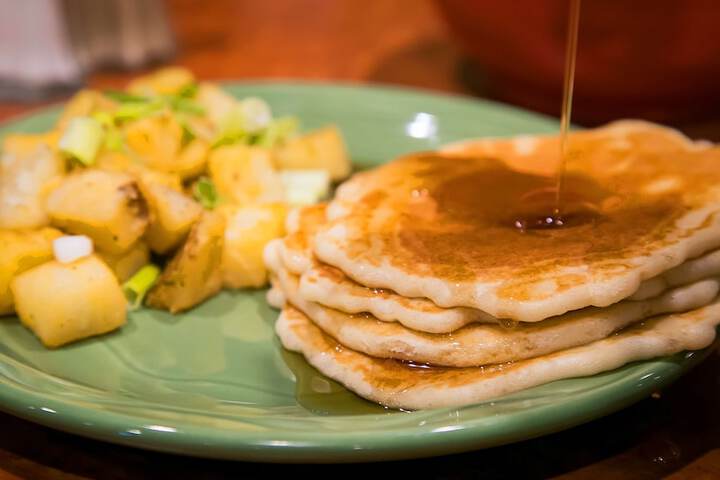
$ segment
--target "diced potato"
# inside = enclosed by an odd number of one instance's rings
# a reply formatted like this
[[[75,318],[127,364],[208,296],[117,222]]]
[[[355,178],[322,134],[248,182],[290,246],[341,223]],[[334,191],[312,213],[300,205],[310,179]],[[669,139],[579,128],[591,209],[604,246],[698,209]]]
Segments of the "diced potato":
[[[127,155],[118,151],[101,151],[98,155],[95,165],[97,168],[110,171],[116,171],[125,172],[133,165],[141,165],[132,159]]]
[[[113,272],[120,283],[124,282],[130,278],[141,268],[150,262],[150,252],[147,244],[142,241],[137,241],[128,251],[118,254],[112,254],[99,251],[98,255],[108,266]]]
[[[208,163],[208,171],[220,197],[224,201],[241,205],[255,203],[284,201],[284,188],[279,175],[273,168],[270,151],[263,148],[240,144],[220,146],[211,153]]]
[[[223,215],[218,212],[204,212],[202,217],[193,227],[184,244],[167,265],[156,285],[149,293],[147,297],[147,303],[150,307],[165,309],[173,313],[191,308],[219,291],[222,286],[222,278],[221,265],[225,220]]]
[[[129,146],[151,168],[164,169],[158,167],[165,167],[174,159],[182,140],[182,126],[167,112],[159,115],[142,118],[127,125],[125,132],[126,140]]]
[[[205,170],[210,149],[210,145],[207,141],[197,138],[191,141],[179,151],[178,155],[175,161],[176,165],[168,171],[179,174],[184,179],[192,178],[200,175]]]
[[[268,280],[268,273],[263,260],[263,251],[265,246],[270,240],[283,236],[285,232],[284,228],[285,218],[287,214],[287,207],[281,203],[239,207],[223,207],[223,212],[226,216],[227,220],[222,260],[222,269],[224,286],[230,288],[260,287],[266,284]]]
[[[54,130],[49,132],[37,134],[22,134],[18,133],[8,135],[3,138],[2,151],[5,153],[11,152],[17,155],[22,156],[30,155],[35,152],[39,145],[47,145],[51,150],[56,151],[60,135],[59,131]]]
[[[26,150],[17,145],[13,146],[18,150],[7,150],[0,157],[0,228],[11,229],[22,229],[43,227],[49,223],[49,219],[45,209],[45,200],[49,187],[64,174],[65,166],[61,158],[45,143],[37,143],[34,149]]]
[[[130,173],[136,177],[140,185],[146,183],[150,183],[162,185],[178,192],[183,191],[183,186],[182,181],[177,174],[167,173],[161,172],[144,167],[140,165],[135,164],[127,167],[127,172]]]
[[[53,224],[72,233],[88,235],[99,249],[111,253],[120,253],[126,251],[143,235],[149,221],[147,205],[134,178],[124,173],[90,169],[68,176],[50,193],[47,203],[47,210]]]
[[[127,89],[130,94],[145,96],[166,95],[173,95],[178,94],[184,89],[195,83],[194,75],[187,69],[182,67],[173,66],[159,69],[147,75],[137,78],[130,83]]]
[[[123,153],[106,151],[100,154],[98,157],[96,166],[100,169],[111,171],[124,172],[128,173],[134,176],[139,183],[148,182],[158,183],[166,186],[178,191],[182,191],[182,182],[180,178],[177,174],[167,173],[151,169],[138,162],[133,160]]]
[[[203,209],[199,204],[185,194],[158,182],[149,179],[140,182],[141,191],[148,204],[151,216],[151,220],[145,234],[145,239],[152,250],[157,253],[163,254],[173,250],[184,240],[193,225],[201,216]]]
[[[54,260],[35,267],[15,277],[10,286],[20,320],[38,336],[45,346],[55,347],[88,337],[105,333],[118,328],[124,324],[126,319],[126,300],[112,271],[95,254],[68,264],[63,264]]]
[[[344,141],[338,128],[334,126],[329,126],[290,140],[284,145],[278,148],[274,158],[278,169],[322,169],[328,171],[332,180],[340,180],[348,176],[351,171],[351,162]]]
[[[197,138],[190,141],[187,145],[183,146],[183,128],[171,114],[165,112],[164,114],[143,118],[132,123],[127,126],[125,132],[127,144],[146,166],[152,169],[168,173],[178,174],[182,179],[186,179],[198,176],[205,168],[210,145],[204,140]]]
[[[90,90],[82,90],[72,97],[67,103],[59,119],[56,124],[56,129],[61,132],[65,130],[72,119],[81,116],[87,116],[98,111],[109,111],[114,109],[116,105],[115,102],[98,91]]]
[[[0,315],[10,314],[14,311],[13,300],[10,291],[10,283],[15,276],[35,266],[53,259],[52,241],[63,235],[60,231],[50,228],[43,228],[38,230],[0,230]]]

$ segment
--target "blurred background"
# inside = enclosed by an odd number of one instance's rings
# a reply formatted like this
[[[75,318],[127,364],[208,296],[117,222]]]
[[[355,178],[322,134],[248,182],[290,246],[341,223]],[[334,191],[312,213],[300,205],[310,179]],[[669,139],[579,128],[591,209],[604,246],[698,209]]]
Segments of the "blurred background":
[[[0,0],[0,120],[63,98],[84,85],[100,88],[123,86],[132,77],[165,63],[188,66],[198,77],[211,80],[273,78],[390,83],[496,99],[555,116],[559,115],[568,6],[568,0],[211,0]],[[586,127],[621,117],[641,117],[677,126],[693,136],[720,141],[720,35],[715,34],[720,21],[720,1],[710,0],[582,0],[573,121]]]

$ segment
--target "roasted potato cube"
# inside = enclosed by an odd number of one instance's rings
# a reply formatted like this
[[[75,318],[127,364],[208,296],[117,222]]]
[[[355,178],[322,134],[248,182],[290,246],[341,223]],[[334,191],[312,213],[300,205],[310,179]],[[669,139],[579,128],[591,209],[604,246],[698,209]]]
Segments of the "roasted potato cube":
[[[99,257],[104,261],[113,272],[120,283],[123,283],[133,276],[136,272],[150,261],[150,252],[147,244],[142,241],[137,241],[128,251],[118,254],[112,254],[100,251],[97,252]]]
[[[183,128],[170,113],[140,119],[128,125],[125,131],[126,141],[129,146],[142,161],[145,165],[152,169],[168,173],[177,174],[184,179],[195,177],[205,169],[209,149],[209,145],[206,141],[196,138],[190,141],[187,145],[183,145]]]
[[[156,285],[149,293],[147,297],[147,304],[152,307],[168,310],[173,313],[188,309],[203,301],[220,290],[222,286],[222,277],[221,266],[223,239],[225,224],[224,216],[218,212],[204,212],[201,218],[192,228],[184,244],[167,265]]]
[[[143,168],[139,163],[134,161],[127,155],[118,151],[109,151],[101,151],[98,155],[95,162],[94,167],[104,170],[125,172],[129,170],[132,166],[137,165]]]
[[[109,332],[123,325],[126,319],[126,300],[114,274],[97,256],[92,255],[68,264],[64,264],[54,260],[35,267],[15,277],[11,284],[11,289],[18,315],[23,324],[32,330],[47,347],[55,347],[84,338]]]
[[[173,169],[167,170],[171,173],[177,173],[184,179],[192,178],[198,176],[205,170],[210,149],[210,144],[206,141],[199,138],[196,138],[191,141],[179,151],[176,161],[176,165]]]
[[[225,287],[232,288],[260,287],[266,284],[268,280],[268,273],[263,260],[263,249],[270,240],[283,236],[285,232],[284,228],[285,218],[287,214],[287,207],[281,203],[247,206],[241,207],[224,207],[223,212],[226,216],[226,225],[222,261],[223,282]]]
[[[169,187],[177,191],[182,191],[183,187],[181,179],[178,175],[150,169],[142,164],[132,160],[125,153],[105,151],[99,155],[96,163],[96,167],[103,170],[128,173],[135,177],[139,184],[146,182],[160,183]]]
[[[108,111],[113,110],[116,106],[115,102],[98,91],[92,90],[82,90],[73,96],[67,103],[59,119],[56,124],[57,131],[64,131],[67,127],[72,119],[77,117],[90,115],[95,112],[100,111]]]
[[[178,175],[170,173],[167,173],[156,171],[136,164],[129,167],[126,171],[136,177],[140,185],[147,183],[159,184],[178,192],[183,192],[183,186],[182,181]]]
[[[332,180],[336,181],[347,177],[351,170],[351,162],[344,141],[338,128],[334,126],[329,126],[290,140],[284,145],[278,148],[274,158],[278,169],[322,169],[328,171]]]
[[[137,78],[130,83],[127,89],[131,94],[145,96],[168,95],[175,95],[181,93],[183,89],[187,88],[195,83],[195,79],[192,73],[188,69],[181,67],[173,66],[159,69],[147,75]]]
[[[98,248],[109,253],[120,253],[126,251],[143,235],[149,220],[147,206],[133,177],[123,173],[92,169],[83,171],[66,177],[49,195],[46,208],[53,224],[72,233],[88,235]]]
[[[168,112],[164,114],[142,118],[129,124],[125,129],[126,140],[130,148],[151,168],[164,171],[171,164],[179,149],[182,139],[182,127]]]
[[[49,219],[45,208],[46,190],[64,174],[64,163],[46,142],[37,142],[34,146],[22,145],[18,141],[10,142],[15,144],[0,156],[0,228],[11,229],[24,229],[41,227],[49,224]]]
[[[201,206],[191,198],[180,192],[161,183],[149,179],[140,183],[141,191],[148,204],[151,216],[151,220],[145,234],[145,239],[152,250],[157,253],[164,254],[176,248],[187,235],[194,223],[199,219],[203,210]]]
[[[21,156],[30,155],[41,145],[45,145],[55,152],[60,138],[60,131],[54,130],[49,132],[37,134],[23,134],[19,133],[7,135],[3,138],[2,151],[6,153],[10,152]]]
[[[218,147],[211,153],[208,163],[208,169],[213,182],[221,199],[227,202],[242,205],[254,203],[273,202],[284,200],[284,188],[279,175],[273,167],[270,150],[239,144]]]
[[[53,259],[52,241],[63,235],[60,231],[50,228],[43,228],[38,230],[0,230],[0,315],[9,314],[14,311],[12,296],[10,292],[10,283],[15,276],[35,266]]]

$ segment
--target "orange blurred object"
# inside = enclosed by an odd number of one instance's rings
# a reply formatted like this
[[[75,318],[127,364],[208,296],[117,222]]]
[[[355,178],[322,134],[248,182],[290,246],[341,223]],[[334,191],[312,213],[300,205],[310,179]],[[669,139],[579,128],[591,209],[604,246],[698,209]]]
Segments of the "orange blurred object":
[[[583,124],[603,122],[618,117],[641,117],[668,122],[695,120],[717,111],[720,104],[720,37],[716,34],[720,19],[720,2],[713,0],[584,0],[581,9],[573,120]],[[437,4],[458,42],[489,82],[487,86],[497,98],[556,115],[560,108],[568,8],[569,0],[437,0]]]

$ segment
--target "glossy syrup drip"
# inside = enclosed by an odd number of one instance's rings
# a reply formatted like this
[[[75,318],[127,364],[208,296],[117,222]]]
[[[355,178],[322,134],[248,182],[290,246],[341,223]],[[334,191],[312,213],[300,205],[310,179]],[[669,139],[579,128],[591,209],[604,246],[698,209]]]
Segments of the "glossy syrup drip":
[[[563,97],[561,109],[559,144],[559,159],[555,174],[555,187],[550,190],[546,189],[530,192],[524,197],[523,201],[532,207],[532,212],[519,213],[513,223],[516,228],[521,231],[540,229],[562,228],[568,226],[569,220],[563,193],[565,170],[568,154],[568,134],[571,116],[574,82],[580,7],[581,0],[570,0],[570,7],[567,34],[564,74]]]

